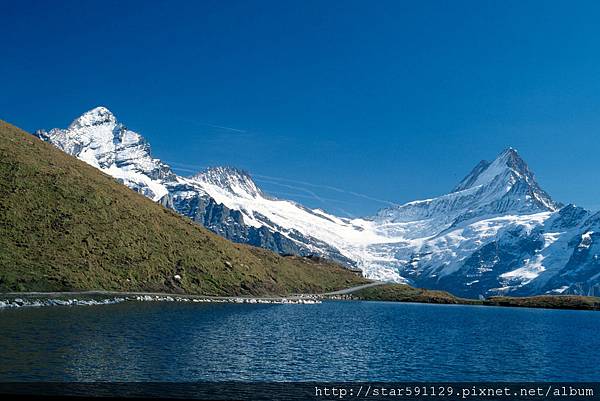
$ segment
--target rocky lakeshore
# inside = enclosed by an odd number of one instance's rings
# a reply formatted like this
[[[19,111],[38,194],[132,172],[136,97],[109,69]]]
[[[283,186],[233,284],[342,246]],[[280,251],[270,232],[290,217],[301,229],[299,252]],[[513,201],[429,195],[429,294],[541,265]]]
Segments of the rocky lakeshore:
[[[98,294],[83,295],[76,295],[72,294],[67,296],[63,295],[55,296],[42,296],[38,295],[30,296],[13,296],[0,298],[0,309],[10,308],[33,307],[66,306],[81,306],[108,305],[126,302],[178,302],[201,303],[225,303],[248,304],[316,304],[321,303],[321,300],[313,296],[306,296],[283,298],[259,298],[237,297],[208,297],[190,296],[147,294],[137,294],[118,296],[102,296]]]

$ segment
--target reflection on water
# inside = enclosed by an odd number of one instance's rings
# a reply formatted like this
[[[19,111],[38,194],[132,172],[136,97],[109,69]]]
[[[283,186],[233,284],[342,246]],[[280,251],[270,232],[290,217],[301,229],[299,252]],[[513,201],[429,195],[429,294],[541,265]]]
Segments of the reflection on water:
[[[268,305],[141,303],[134,302],[107,306],[34,308],[0,311],[0,380],[101,381],[290,380],[334,380],[339,381],[368,380],[393,381],[423,380],[600,381],[600,366],[596,357],[600,344],[600,314],[596,312],[358,302],[325,302],[319,305]]]

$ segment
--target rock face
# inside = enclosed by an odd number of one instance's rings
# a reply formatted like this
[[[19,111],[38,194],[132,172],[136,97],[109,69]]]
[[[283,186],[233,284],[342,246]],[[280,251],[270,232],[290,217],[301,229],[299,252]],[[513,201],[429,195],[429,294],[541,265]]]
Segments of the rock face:
[[[336,249],[323,242],[294,230],[278,226],[267,218],[227,203],[218,202],[204,189],[220,190],[220,187],[202,181],[194,177],[189,179],[181,178],[177,183],[168,185],[169,194],[167,204],[179,213],[208,228],[212,231],[235,242],[244,243],[272,250],[281,254],[292,254],[306,256],[315,254],[324,256],[347,265],[353,265],[353,261],[344,256]],[[219,177],[224,182],[236,178],[240,172],[236,169],[217,167],[218,171],[222,171],[225,176],[231,171],[236,177]],[[247,175],[249,182],[250,188],[256,188],[256,198],[251,197],[246,201],[251,202],[255,199],[266,199]],[[216,169],[210,169],[206,172],[214,177]]]
[[[318,255],[360,268],[367,277],[413,284],[417,286],[447,290],[457,295],[472,297],[500,294],[525,295],[549,293],[600,295],[600,216],[572,205],[563,206],[552,199],[537,183],[533,173],[515,149],[507,148],[492,161],[482,161],[449,193],[435,198],[416,201],[381,210],[373,217],[357,219],[340,218],[318,209],[308,209],[294,202],[271,197],[258,187],[247,172],[229,167],[213,167],[189,177],[178,176],[165,164],[151,156],[149,145],[140,135],[127,129],[106,108],[100,107],[83,114],[64,130],[37,131],[37,136],[115,177],[126,185],[231,240],[266,248],[285,254]]]

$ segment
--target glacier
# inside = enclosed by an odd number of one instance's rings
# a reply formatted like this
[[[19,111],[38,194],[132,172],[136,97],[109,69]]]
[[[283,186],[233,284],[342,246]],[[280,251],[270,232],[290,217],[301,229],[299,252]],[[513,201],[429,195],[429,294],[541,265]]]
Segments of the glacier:
[[[383,209],[374,216],[350,219],[336,216],[320,209],[309,209],[296,202],[270,196],[258,187],[248,172],[229,166],[211,167],[188,177],[176,175],[167,164],[151,156],[150,146],[141,135],[128,129],[105,107],[96,107],[77,118],[65,129],[38,130],[34,135],[110,175],[128,187],[233,241],[267,248],[279,253],[324,257],[361,270],[366,277],[384,281],[400,282],[422,287],[447,290],[457,295],[469,297],[483,297],[502,294],[521,295],[544,294],[600,294],[600,215],[570,204],[566,206],[554,201],[538,184],[533,173],[514,148],[506,148],[492,162],[482,161],[450,192],[431,199],[419,200]]]

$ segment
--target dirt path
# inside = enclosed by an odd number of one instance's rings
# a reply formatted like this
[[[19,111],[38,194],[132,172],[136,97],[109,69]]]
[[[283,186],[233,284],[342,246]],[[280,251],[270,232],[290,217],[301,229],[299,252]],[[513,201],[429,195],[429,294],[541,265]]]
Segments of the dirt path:
[[[87,291],[65,292],[22,292],[0,293],[0,297],[4,295],[12,297],[28,297],[32,296],[47,297],[82,296],[109,296],[118,297],[153,296],[189,298],[192,299],[196,298],[222,300],[245,299],[262,299],[266,300],[281,299],[295,299],[313,297],[317,297],[349,294],[358,291],[362,289],[384,284],[384,282],[374,282],[366,284],[326,293],[314,294],[294,294],[286,296],[254,296],[250,295],[236,296],[214,296],[168,293],[146,292],[129,292],[107,291]]]
[[[374,282],[362,285],[349,288],[336,291],[327,293],[320,294],[318,294],[323,296],[338,295],[343,295],[352,293],[367,288],[386,284],[386,282],[382,282],[376,281],[378,282]]]

